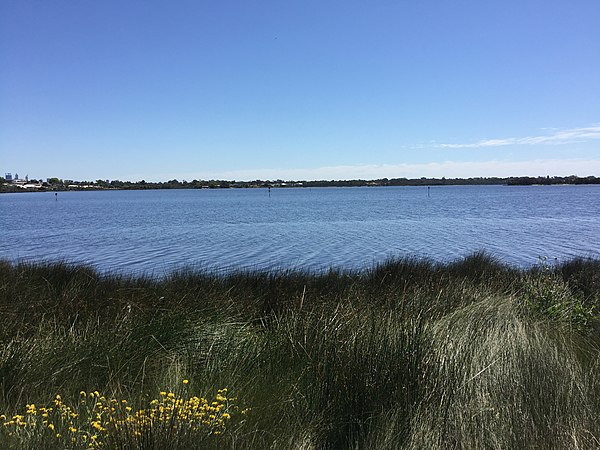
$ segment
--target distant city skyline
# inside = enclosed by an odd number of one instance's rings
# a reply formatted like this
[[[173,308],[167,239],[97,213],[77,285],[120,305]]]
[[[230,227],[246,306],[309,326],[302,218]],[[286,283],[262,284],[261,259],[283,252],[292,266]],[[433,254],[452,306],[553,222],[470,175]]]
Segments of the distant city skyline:
[[[600,175],[600,28],[600,3],[595,0],[455,2],[330,1],[277,2],[273,1],[208,3],[185,0],[174,2],[66,1],[41,2],[27,0],[2,2],[0,6],[0,175],[9,172],[35,179],[111,180],[148,181],[215,179],[247,181],[256,179],[319,180],[440,177],[579,176]]]

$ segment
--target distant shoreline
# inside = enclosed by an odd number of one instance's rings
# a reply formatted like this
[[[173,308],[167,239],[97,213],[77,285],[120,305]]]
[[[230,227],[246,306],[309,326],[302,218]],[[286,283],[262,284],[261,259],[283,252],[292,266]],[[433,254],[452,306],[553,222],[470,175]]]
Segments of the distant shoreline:
[[[143,180],[136,182],[115,180],[77,181],[54,178],[49,179],[45,182],[34,180],[27,184],[15,182],[10,183],[0,178],[0,193],[23,192],[106,190],[148,190],[181,189],[221,189],[240,188],[244,189],[261,188],[295,188],[328,187],[371,187],[394,186],[438,186],[483,185],[530,186],[541,185],[585,185],[600,184],[600,177],[593,176],[583,177],[574,176],[564,177],[511,177],[439,178],[422,178],[412,179],[402,178],[366,180],[339,180],[295,181],[273,180],[234,181],[222,180],[194,180],[190,182],[186,181],[172,180],[164,182],[147,182]]]

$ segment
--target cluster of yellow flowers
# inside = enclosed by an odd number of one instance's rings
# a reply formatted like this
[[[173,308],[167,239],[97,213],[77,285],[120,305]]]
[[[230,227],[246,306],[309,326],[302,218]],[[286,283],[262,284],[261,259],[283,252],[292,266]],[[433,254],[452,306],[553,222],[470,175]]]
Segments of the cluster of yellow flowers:
[[[245,414],[248,410],[242,410],[235,404],[236,398],[227,397],[227,389],[219,389],[213,401],[202,397],[183,395],[163,390],[156,399],[152,399],[146,408],[133,408],[125,399],[107,398],[97,391],[89,392],[81,391],[76,408],[64,403],[60,395],[56,396],[51,406],[38,408],[35,404],[27,404],[23,414],[16,414],[11,417],[0,415],[3,433],[10,439],[25,439],[35,433],[41,433],[46,437],[59,440],[68,446],[98,448],[114,442],[119,442],[145,439],[151,434],[156,435],[162,432],[173,433],[203,433],[209,435],[218,435],[223,433],[235,413]],[[187,386],[190,382],[183,379],[183,384]]]

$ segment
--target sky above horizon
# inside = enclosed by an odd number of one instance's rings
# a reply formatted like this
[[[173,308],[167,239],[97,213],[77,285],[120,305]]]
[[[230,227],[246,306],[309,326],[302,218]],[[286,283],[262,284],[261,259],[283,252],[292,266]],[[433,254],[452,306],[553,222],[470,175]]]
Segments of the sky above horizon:
[[[288,1],[133,1],[0,0],[0,176],[7,172],[35,178],[148,180],[153,181],[207,179],[249,180],[260,179],[310,180],[435,177],[600,175],[600,4],[597,0],[549,1],[514,0],[494,1]]]

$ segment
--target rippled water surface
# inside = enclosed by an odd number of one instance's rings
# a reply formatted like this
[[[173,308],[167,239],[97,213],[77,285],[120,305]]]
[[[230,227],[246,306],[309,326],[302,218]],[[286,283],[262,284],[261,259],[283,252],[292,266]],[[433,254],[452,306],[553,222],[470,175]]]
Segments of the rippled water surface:
[[[270,196],[266,189],[116,191],[60,192],[56,200],[54,193],[0,194],[0,258],[11,260],[63,260],[89,263],[102,270],[160,275],[185,266],[210,269],[251,268],[255,269],[294,268],[317,270],[329,268],[363,269],[390,257],[417,256],[446,262],[482,249],[505,262],[526,266],[536,264],[540,256],[561,260],[579,256],[600,258],[600,186],[449,186],[445,187],[427,187],[272,189]]]

